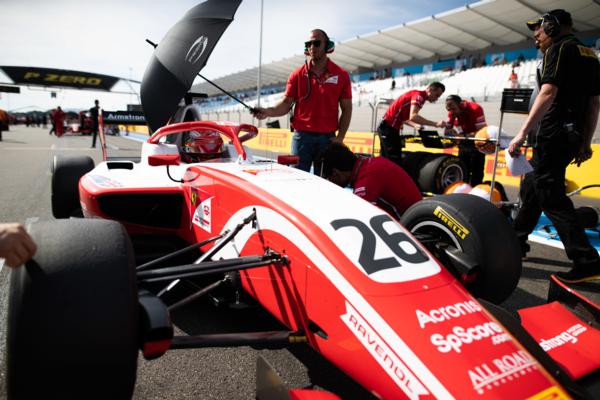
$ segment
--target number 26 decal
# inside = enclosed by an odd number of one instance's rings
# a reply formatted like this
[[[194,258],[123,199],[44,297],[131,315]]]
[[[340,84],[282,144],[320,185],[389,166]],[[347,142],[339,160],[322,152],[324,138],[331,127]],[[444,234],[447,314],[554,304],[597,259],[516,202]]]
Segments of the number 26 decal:
[[[401,261],[416,264],[428,261],[429,259],[415,243],[411,239],[408,235],[403,232],[388,233],[383,227],[384,223],[393,221],[388,215],[378,215],[370,219],[370,229],[364,222],[353,219],[343,219],[335,220],[331,222],[332,227],[336,230],[347,227],[351,227],[355,228],[359,231],[363,238],[358,261],[368,275],[383,270],[402,266]],[[377,240],[377,236],[382,239],[386,246],[398,257],[392,257],[375,259],[375,253]],[[400,244],[406,243],[416,251],[409,253]]]

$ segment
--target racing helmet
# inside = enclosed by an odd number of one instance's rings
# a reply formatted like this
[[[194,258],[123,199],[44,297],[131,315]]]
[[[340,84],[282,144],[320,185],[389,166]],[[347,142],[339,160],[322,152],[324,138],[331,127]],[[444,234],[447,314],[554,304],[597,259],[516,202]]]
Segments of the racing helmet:
[[[182,141],[182,151],[184,158],[190,162],[197,162],[217,158],[221,156],[224,150],[224,142],[219,133],[212,131],[190,131],[185,133],[184,133]]]
[[[494,134],[495,132],[497,135],[497,130],[491,129],[495,127],[488,127],[486,126],[477,131],[475,135],[476,140],[475,141],[475,145],[480,152],[484,154],[491,154],[495,152],[495,143],[488,140],[497,138]]]
[[[444,194],[465,193],[469,193],[473,188],[472,186],[465,182],[461,181],[457,181],[447,186],[444,190]]]
[[[480,184],[474,187],[469,193],[469,194],[478,196],[492,202],[496,207],[501,208],[502,205],[499,203],[502,201],[502,197],[500,191],[495,187],[490,197],[490,191],[491,187],[490,184],[485,184]]]
[[[475,135],[475,145],[479,151],[485,154],[493,154],[495,151],[496,144],[495,142],[499,135],[499,127],[491,125],[490,126],[486,126],[477,131]],[[506,132],[502,129],[502,134],[500,140],[500,148],[505,149],[508,145],[507,139],[503,136],[506,136]]]

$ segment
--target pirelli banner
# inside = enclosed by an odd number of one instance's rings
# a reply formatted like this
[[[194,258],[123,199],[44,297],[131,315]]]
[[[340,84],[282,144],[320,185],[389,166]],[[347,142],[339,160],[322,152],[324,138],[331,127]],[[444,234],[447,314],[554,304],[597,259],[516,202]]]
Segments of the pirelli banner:
[[[288,129],[261,128],[258,136],[244,143],[253,149],[265,151],[272,153],[289,154],[291,147],[291,141],[292,135]],[[566,178],[567,193],[577,188],[598,183],[597,172],[600,168],[600,144],[592,144],[594,153],[592,159],[578,167],[572,163],[567,169]],[[343,142],[354,152],[379,155],[380,149],[379,140],[374,138],[373,134],[369,132],[348,132]],[[504,185],[514,186],[518,187],[520,183],[520,177],[511,175],[506,163],[503,150],[499,155],[498,166],[496,173],[496,179]],[[439,149],[426,148],[417,143],[407,143],[405,151],[423,151],[437,153],[445,153],[457,155],[457,148]],[[491,180],[494,168],[494,155],[486,155],[484,173],[484,180]],[[586,197],[600,198],[600,188],[591,188],[580,194]],[[528,159],[532,156],[532,151],[530,148],[527,154]]]
[[[0,68],[15,84],[20,85],[52,87],[60,87],[82,89],[89,89],[110,91],[120,78],[111,76],[78,71],[31,67],[9,66],[1,66]]]

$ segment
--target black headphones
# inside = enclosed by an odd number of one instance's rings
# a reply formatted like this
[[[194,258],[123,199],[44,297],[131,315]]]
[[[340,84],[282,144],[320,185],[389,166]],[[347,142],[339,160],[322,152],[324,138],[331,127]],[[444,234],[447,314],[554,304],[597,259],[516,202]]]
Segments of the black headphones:
[[[560,32],[560,27],[561,25],[558,19],[555,15],[548,13],[542,14],[542,19],[541,26],[544,31],[549,37],[553,37],[557,36]]]
[[[330,54],[334,51],[335,43],[329,39],[329,37],[326,32],[321,29],[315,29],[311,32],[320,32],[325,37],[326,43],[326,53]],[[311,84],[310,77],[311,71],[309,68],[308,63],[305,59],[305,63],[307,74],[307,83],[308,89],[306,95],[299,100],[306,101],[310,97],[311,93]],[[304,52],[304,56],[309,56],[309,50],[305,45]]]
[[[329,54],[333,53],[335,47],[335,43],[332,41],[330,39],[326,32],[321,29],[314,29],[313,32],[317,31],[321,33],[325,37],[326,45],[326,53]],[[305,45],[304,51],[304,55],[308,56],[309,54],[309,50]]]

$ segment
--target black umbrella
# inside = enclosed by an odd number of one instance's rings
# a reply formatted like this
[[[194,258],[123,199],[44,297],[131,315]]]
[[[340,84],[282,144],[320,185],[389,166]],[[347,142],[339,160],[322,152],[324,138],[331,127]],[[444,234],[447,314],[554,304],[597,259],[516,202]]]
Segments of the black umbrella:
[[[208,0],[189,10],[180,21],[173,26],[156,48],[144,74],[141,87],[141,97],[142,107],[150,128],[154,131],[165,125],[175,112],[180,101],[191,87],[196,76],[205,65],[216,44],[232,20],[242,0]]]

